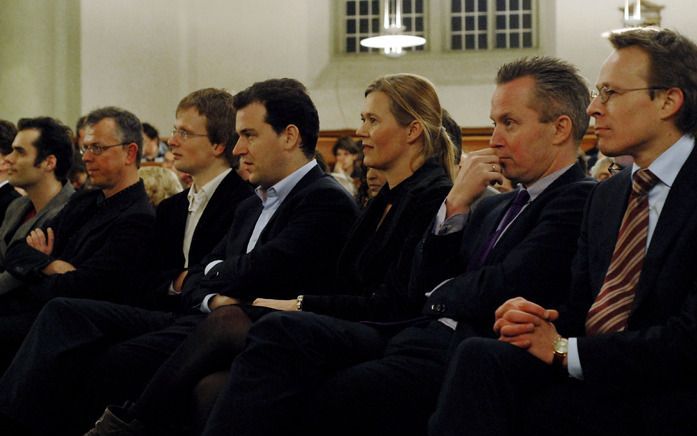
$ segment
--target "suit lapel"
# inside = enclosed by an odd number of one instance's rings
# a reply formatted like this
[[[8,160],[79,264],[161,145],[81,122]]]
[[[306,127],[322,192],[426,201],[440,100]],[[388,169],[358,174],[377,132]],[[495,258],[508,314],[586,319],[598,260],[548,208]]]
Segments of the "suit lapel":
[[[693,214],[697,207],[697,175],[697,147],[695,147],[678,174],[670,190],[652,237],[644,262],[639,284],[635,298],[635,306],[639,304],[652,289],[663,264],[666,260],[670,251],[676,240],[686,226],[686,222]]]
[[[313,182],[323,177],[323,171],[317,166],[315,166],[296,184],[275,212],[263,230],[259,237],[259,242],[266,240],[268,233],[278,220],[281,220],[292,205],[292,198]],[[261,208],[258,213],[261,214]],[[256,218],[253,222],[256,223]],[[250,231],[250,237],[251,235],[251,229]]]

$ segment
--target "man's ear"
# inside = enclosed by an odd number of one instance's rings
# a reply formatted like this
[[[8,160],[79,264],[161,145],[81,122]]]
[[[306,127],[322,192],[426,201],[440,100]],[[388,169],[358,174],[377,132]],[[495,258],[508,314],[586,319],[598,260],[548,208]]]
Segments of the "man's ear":
[[[300,147],[301,143],[301,136],[299,130],[297,126],[293,124],[289,124],[284,130],[284,131],[280,134],[284,136],[284,144],[286,149],[289,150],[295,147]]]
[[[554,131],[553,144],[557,145],[566,143],[571,135],[573,134],[573,123],[568,115],[560,115],[554,122]]]
[[[52,155],[49,155],[44,159],[45,169],[51,172],[55,171],[57,164],[57,160],[55,155],[51,154]]]
[[[217,157],[224,154],[225,152],[225,145],[221,144],[213,144],[213,152],[216,157]]]
[[[674,87],[673,88],[669,88],[663,92],[662,104],[660,109],[660,115],[661,119],[667,119],[676,116],[684,104],[684,94],[681,88]]]
[[[137,159],[137,152],[139,147],[136,143],[132,142],[131,143],[127,145],[127,164],[135,163]]]

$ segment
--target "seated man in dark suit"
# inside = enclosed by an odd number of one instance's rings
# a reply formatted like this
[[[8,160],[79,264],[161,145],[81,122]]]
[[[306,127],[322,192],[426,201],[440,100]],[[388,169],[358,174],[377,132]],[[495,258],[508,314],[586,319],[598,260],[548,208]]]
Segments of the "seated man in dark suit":
[[[4,160],[5,156],[9,155],[12,151],[12,146],[13,140],[18,130],[13,123],[5,120],[0,120],[0,223],[4,218],[5,212],[10,203],[20,195],[8,181],[8,167]]]
[[[237,145],[232,152],[245,155],[244,163],[251,174],[250,181],[258,185],[257,195],[240,203],[228,233],[199,264],[190,266],[182,287],[182,304],[176,313],[94,302],[88,306],[80,301],[60,300],[48,305],[33,327],[32,335],[24,344],[10,369],[0,381],[0,418],[5,415],[38,432],[60,432],[77,434],[98,416],[107,404],[135,398],[156,369],[206,315],[204,301],[210,309],[239,300],[245,300],[266,289],[285,290],[289,296],[324,285],[332,275],[338,253],[334,235],[347,234],[357,214],[357,207],[351,198],[331,177],[322,173],[313,158],[319,127],[317,112],[303,85],[291,78],[258,83],[234,99],[251,95],[256,115],[254,125],[238,129],[250,146],[242,152]],[[178,116],[177,128],[176,137],[191,140],[201,133]],[[55,331],[56,318],[66,327]],[[32,419],[38,411],[43,415],[40,421]],[[248,316],[260,316],[265,312],[257,310]],[[52,336],[53,340],[41,342],[44,336]],[[31,343],[45,344],[40,350]],[[218,140],[210,138],[215,148]]]
[[[115,301],[132,301],[136,296],[139,282],[145,277],[150,256],[151,236],[154,223],[154,213],[137,174],[142,133],[139,120],[131,113],[120,108],[108,107],[90,112],[87,122],[88,127],[82,151],[84,161],[96,189],[73,196],[59,214],[43,226],[32,231],[25,239],[15,242],[8,248],[5,258],[5,268],[25,285],[5,297],[17,304],[18,311],[8,316],[23,318],[25,328],[10,327],[10,331],[0,331],[0,336],[16,335],[16,339],[21,340],[39,311],[48,300],[58,296],[85,297]]]
[[[463,156],[457,178],[436,219],[435,226],[416,253],[410,292],[430,292],[423,320],[394,334],[400,326],[353,323],[309,313],[281,313],[268,315],[251,327],[246,348],[233,364],[227,389],[217,399],[205,435],[358,434],[423,434],[437,398],[451,342],[467,336],[489,334],[493,309],[511,296],[520,293],[556,302],[565,296],[558,291],[570,283],[569,270],[586,198],[593,186],[576,163],[576,152],[590,119],[585,113],[589,92],[574,67],[553,58],[534,58],[506,64],[500,69],[490,111],[495,127],[489,148]],[[471,207],[492,182],[501,180],[502,174],[520,184],[516,192],[492,196]]]
[[[58,121],[47,117],[29,119],[20,119],[18,125],[18,131],[12,146],[13,151],[5,157],[11,184],[24,190],[28,194],[12,202],[0,227],[0,296],[0,330],[7,332],[17,328],[17,334],[3,335],[0,339],[0,350],[6,351],[0,357],[0,371],[6,368],[20,344],[25,332],[29,329],[32,319],[23,316],[18,306],[23,303],[11,292],[22,287],[24,282],[12,276],[5,268],[5,257],[8,246],[17,241],[25,239],[30,231],[51,219],[62,209],[74,192],[72,185],[67,182],[67,175],[73,160],[73,147],[69,129]]]
[[[693,262],[697,238],[697,153],[694,136],[697,125],[697,45],[671,30],[637,29],[609,36],[615,49],[600,69],[596,93],[587,111],[596,121],[599,149],[607,156],[631,155],[635,164],[597,186],[587,204],[573,274],[570,302],[557,312],[547,303],[537,304],[523,298],[510,299],[497,310],[494,328],[500,339],[469,339],[457,348],[430,429],[432,435],[518,435],[522,434],[607,435],[674,435],[697,434],[693,408],[697,400],[697,272]]]

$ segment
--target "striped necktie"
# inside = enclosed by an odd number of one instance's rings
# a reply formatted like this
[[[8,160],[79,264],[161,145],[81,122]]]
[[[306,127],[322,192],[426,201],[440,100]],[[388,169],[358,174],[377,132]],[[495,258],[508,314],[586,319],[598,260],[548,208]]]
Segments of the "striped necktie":
[[[649,223],[649,215],[648,192],[660,181],[649,169],[641,169],[634,173],[632,187],[627,208],[624,215],[610,265],[599,293],[589,311],[586,321],[586,331],[587,335],[594,335],[625,330],[634,300],[635,292],[639,279],[645,255]]]

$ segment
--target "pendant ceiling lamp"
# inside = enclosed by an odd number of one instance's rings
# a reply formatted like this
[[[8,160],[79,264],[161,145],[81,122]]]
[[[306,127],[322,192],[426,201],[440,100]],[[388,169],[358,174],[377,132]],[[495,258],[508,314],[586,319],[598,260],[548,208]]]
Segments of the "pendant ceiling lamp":
[[[383,28],[381,34],[378,36],[366,38],[359,42],[363,47],[383,49],[384,54],[391,57],[398,57],[404,54],[404,48],[419,46],[426,44],[426,39],[422,37],[412,35],[404,34],[405,28],[402,24],[402,0],[384,0],[384,9]],[[390,12],[394,9],[394,13]]]

